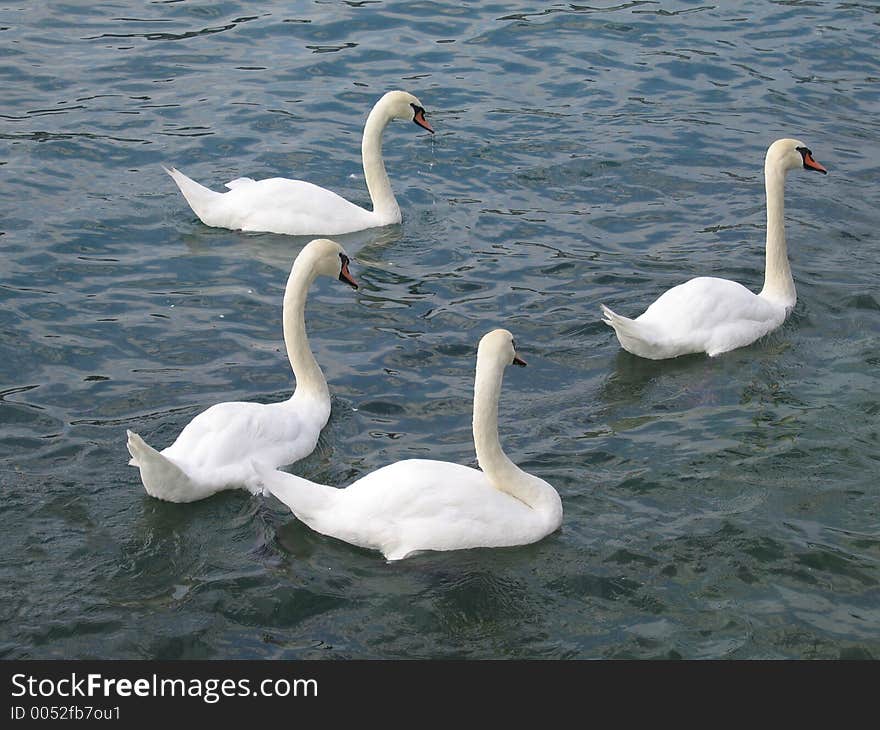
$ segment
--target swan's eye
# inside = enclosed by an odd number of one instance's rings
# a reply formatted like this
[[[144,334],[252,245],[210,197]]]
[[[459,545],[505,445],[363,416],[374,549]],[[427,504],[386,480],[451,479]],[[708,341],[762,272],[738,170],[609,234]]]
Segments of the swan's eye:
[[[349,257],[345,254],[341,253],[339,254],[342,264],[343,267],[347,266],[350,262],[350,261]]]

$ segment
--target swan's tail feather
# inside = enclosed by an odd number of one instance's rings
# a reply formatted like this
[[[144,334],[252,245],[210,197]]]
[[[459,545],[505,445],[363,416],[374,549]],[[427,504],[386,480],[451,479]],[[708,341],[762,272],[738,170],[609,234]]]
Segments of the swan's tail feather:
[[[210,213],[210,207],[222,194],[214,191],[198,183],[173,167],[169,168],[163,165],[163,169],[175,182],[195,214],[206,224],[211,225],[205,219]]]
[[[127,430],[127,448],[132,457],[128,464],[139,468],[142,482],[148,494],[155,498],[176,503],[193,501],[204,496],[196,489],[191,480],[180,468],[145,442],[137,433]]]
[[[314,517],[324,511],[331,509],[334,498],[340,492],[336,488],[312,482],[306,479],[259,464],[254,463],[254,469],[257,474],[256,484],[250,485],[252,489],[257,486],[271,493],[288,507],[298,519],[309,524]]]
[[[603,315],[602,321],[612,327],[619,334],[622,332],[628,335],[634,336],[639,330],[638,323],[634,320],[618,314],[602,303],[601,308]]]
[[[613,328],[622,347],[633,354],[641,355],[647,344],[643,327],[637,321],[615,313],[605,305],[600,304],[603,315],[602,321]]]

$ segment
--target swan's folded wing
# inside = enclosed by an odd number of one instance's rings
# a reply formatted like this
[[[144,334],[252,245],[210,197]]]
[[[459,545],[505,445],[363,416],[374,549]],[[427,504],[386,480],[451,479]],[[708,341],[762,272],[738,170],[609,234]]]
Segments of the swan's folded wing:
[[[705,352],[712,356],[747,345],[779,326],[785,318],[785,310],[771,303],[735,281],[711,277],[698,277],[665,292],[636,320],[636,324],[651,333],[662,358],[693,352]]]
[[[336,235],[374,226],[376,222],[374,214],[348,201],[334,192],[305,181],[280,178],[268,178],[256,181],[237,183],[223,197],[223,226],[238,230],[270,232],[294,235],[316,234],[327,235]]]
[[[244,177],[240,177],[226,183],[225,187],[231,190],[242,185],[250,184],[255,182],[254,178]]]
[[[709,330],[739,320],[762,322],[774,319],[776,311],[772,305],[739,283],[731,280],[712,277],[699,277],[667,290],[636,320],[641,323],[669,328],[674,327],[684,332]]]
[[[284,412],[282,404],[260,404],[245,402],[228,402],[214,405],[192,420],[184,429],[173,444],[161,452],[169,457],[179,458],[211,469],[253,459],[278,466],[289,465],[313,450],[320,430],[316,422],[312,428],[296,415]]]

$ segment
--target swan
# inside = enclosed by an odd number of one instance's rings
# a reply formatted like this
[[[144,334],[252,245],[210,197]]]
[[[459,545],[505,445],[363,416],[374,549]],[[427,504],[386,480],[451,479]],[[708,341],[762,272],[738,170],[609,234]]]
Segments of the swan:
[[[778,139],[767,150],[764,166],[767,216],[765,282],[760,294],[755,294],[737,282],[716,277],[697,277],[666,291],[637,318],[631,319],[617,314],[602,303],[603,322],[614,328],[621,346],[632,354],[651,359],[663,359],[703,352],[712,357],[749,344],[780,326],[796,304],[796,292],[788,259],[784,228],[784,183],[787,172],[797,168],[827,173],[826,169],[812,157],[812,151],[796,139]]]
[[[309,287],[318,275],[333,276],[356,289],[358,285],[349,272],[349,259],[340,244],[328,239],[316,239],[307,244],[295,259],[285,290],[283,302],[283,333],[288,356],[296,381],[295,391],[287,401],[265,404],[246,402],[224,402],[211,406],[186,425],[172,445],[160,452],[151,447],[135,432],[127,430],[127,446],[131,456],[130,465],[138,467],[143,485],[150,496],[172,502],[190,502],[205,498],[223,490],[247,486],[255,463],[276,467],[295,462],[314,451],[320,432],[328,420],[331,406],[326,380],[309,347],[304,320],[304,310]]]
[[[202,222],[209,226],[236,230],[296,235],[338,235],[401,222],[401,213],[385,169],[382,153],[382,134],[388,122],[394,119],[408,119],[433,134],[434,130],[425,118],[425,109],[416,97],[404,91],[390,91],[380,98],[367,118],[362,141],[362,157],[364,173],[373,208],[369,211],[348,201],[331,191],[302,180],[271,178],[257,181],[246,177],[237,178],[226,184],[228,192],[218,193],[194,181],[173,167],[164,169],[173,178],[192,209]]]
[[[374,471],[343,489],[320,485],[288,473],[258,467],[259,483],[289,507],[295,516],[315,531],[361,547],[380,550],[390,562],[405,558],[415,552],[427,550],[443,551],[469,548],[523,545],[540,540],[560,527],[563,511],[559,494],[549,483],[518,468],[502,451],[497,430],[498,404],[504,369],[509,364],[526,365],[517,355],[511,333],[501,328],[487,333],[479,343],[474,391],[473,436],[480,470],[444,461],[414,459],[397,462]]]

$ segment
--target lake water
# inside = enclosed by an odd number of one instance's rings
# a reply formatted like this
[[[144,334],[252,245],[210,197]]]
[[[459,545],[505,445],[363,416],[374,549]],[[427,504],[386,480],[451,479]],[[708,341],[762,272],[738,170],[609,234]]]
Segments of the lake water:
[[[0,658],[880,658],[880,500],[878,438],[880,345],[878,139],[880,135],[880,6],[872,2],[609,3],[313,2],[28,2],[0,7],[0,500]],[[278,401],[294,386],[281,341],[280,302],[290,263],[307,239],[207,228],[193,214],[159,163],[172,164],[216,190],[238,175],[300,177],[369,205],[359,158],[362,123],[375,100],[392,87],[410,90],[425,104],[435,137],[401,121],[385,130],[386,163],[404,215],[403,225],[342,237],[361,291],[322,278],[311,291],[307,313],[311,344],[331,387],[334,411],[316,452],[292,469],[314,480],[341,485],[397,459],[427,457],[475,465],[470,425],[475,345],[489,328],[508,327],[530,367],[507,371],[499,432],[512,459],[558,487],[566,511],[561,531],[530,547],[423,554],[398,563],[309,531],[275,500],[231,491],[188,506],[148,498],[124,448],[127,427],[162,449],[197,412],[220,400]],[[830,175],[791,173],[787,186],[787,233],[799,300],[790,321],[764,340],[716,359],[641,360],[624,352],[598,315],[600,302],[633,317],[668,287],[701,273],[729,277],[758,290],[763,279],[764,207],[762,163],[767,145],[783,135],[803,139]]]

